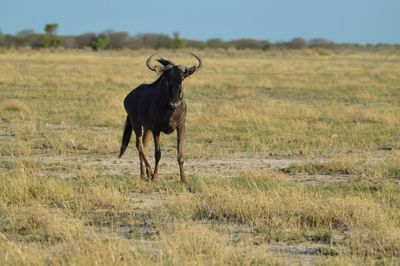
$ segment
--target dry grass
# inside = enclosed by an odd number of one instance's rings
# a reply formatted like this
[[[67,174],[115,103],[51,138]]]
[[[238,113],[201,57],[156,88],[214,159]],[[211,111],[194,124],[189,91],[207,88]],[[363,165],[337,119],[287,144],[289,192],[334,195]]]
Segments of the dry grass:
[[[399,54],[330,52],[322,50],[256,52],[229,50],[204,50],[198,52],[205,60],[205,68],[184,83],[188,106],[186,152],[191,192],[178,182],[174,135],[162,136],[161,182],[157,184],[139,181],[137,153],[131,146],[123,160],[116,161],[125,115],[122,105],[123,97],[136,85],[154,80],[155,75],[147,70],[144,63],[150,51],[93,52],[85,51],[7,51],[0,53],[0,225],[0,265],[82,264],[93,265],[261,265],[316,264],[329,265],[398,264],[400,260],[400,224],[399,151],[400,101]],[[193,61],[181,51],[159,51],[174,62],[191,65]],[[247,167],[235,167],[238,158],[248,158]],[[207,167],[193,175],[189,167]],[[309,182],[303,180],[320,175],[325,179]],[[284,162],[285,167],[274,167],[273,160]],[[255,158],[265,160],[265,165],[255,164]],[[227,166],[233,174],[226,175]]]
[[[29,242],[29,241],[46,242],[50,243],[62,241],[71,241],[79,237],[85,231],[81,220],[70,218],[59,210],[51,210],[33,202],[33,206],[13,206],[3,211],[5,217],[2,220],[2,226],[4,231],[10,239],[22,240]]]
[[[20,118],[25,119],[23,118],[29,117],[32,113],[31,109],[26,105],[23,101],[15,99],[11,99],[13,100],[9,100],[2,103],[2,107],[1,105],[3,111],[17,112],[20,116]]]
[[[295,164],[281,170],[288,174],[294,175],[303,173],[313,175],[319,174],[326,175],[350,175],[357,178],[381,181],[385,179],[400,178],[400,152],[394,152],[382,158],[375,158],[369,155],[345,155],[327,162],[312,162],[301,164]]]
[[[263,247],[255,249],[251,249],[242,244],[232,244],[228,236],[210,229],[207,226],[199,224],[183,224],[174,229],[173,233],[161,233],[161,246],[162,254],[161,261],[163,265],[240,265],[244,264],[259,265],[277,265],[280,260],[267,254],[267,248]]]
[[[250,189],[225,185],[203,187],[202,192],[197,194],[182,194],[168,204],[167,209],[172,217],[189,217],[196,220],[215,220],[221,223],[236,223],[249,225],[262,235],[266,241],[290,242],[313,241],[328,243],[340,250],[342,254],[348,253],[376,257],[396,257],[400,255],[399,245],[400,241],[400,230],[397,223],[391,216],[396,209],[383,210],[380,204],[368,198],[372,195],[338,197],[338,195],[327,195],[317,189],[309,191],[307,187],[301,186],[291,186],[284,182],[258,185],[254,183],[249,183]]]

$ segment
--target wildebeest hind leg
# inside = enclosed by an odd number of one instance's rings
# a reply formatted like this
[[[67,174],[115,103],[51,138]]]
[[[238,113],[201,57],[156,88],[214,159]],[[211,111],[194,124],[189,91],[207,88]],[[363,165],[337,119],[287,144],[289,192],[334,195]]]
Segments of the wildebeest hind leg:
[[[139,153],[141,178],[144,179],[146,179],[146,177],[144,173],[144,169],[143,164],[144,162],[144,165],[148,174],[148,175],[152,176],[152,170],[150,165],[148,162],[144,153],[144,151],[141,136],[142,138],[142,126],[139,124],[133,122],[135,121],[131,121],[133,126],[133,129],[135,133],[136,137],[136,147]]]
[[[144,163],[148,174],[151,176],[153,175],[153,172],[149,163],[146,158],[143,150],[143,146],[141,140],[141,138],[137,136],[136,139],[136,146],[139,152],[139,156],[140,156]]]
[[[149,129],[145,128],[144,127],[144,132],[142,138],[143,148],[143,152],[146,157],[146,146],[148,142],[150,139],[151,131]],[[141,174],[142,178],[146,178],[144,176],[144,170],[145,166],[142,159],[141,160]],[[146,167],[146,172],[147,178],[151,178],[151,176],[147,168]]]

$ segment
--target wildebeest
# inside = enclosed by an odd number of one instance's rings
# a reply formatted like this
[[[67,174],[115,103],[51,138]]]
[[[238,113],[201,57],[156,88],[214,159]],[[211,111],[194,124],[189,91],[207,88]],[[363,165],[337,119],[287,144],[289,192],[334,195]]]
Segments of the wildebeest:
[[[161,76],[151,84],[142,84],[130,92],[124,100],[124,105],[127,115],[119,156],[121,158],[127,147],[133,130],[136,136],[136,146],[139,152],[140,166],[140,174],[142,179],[146,179],[145,170],[147,177],[154,181],[158,179],[158,164],[161,157],[160,140],[160,132],[167,134],[172,133],[176,128],[177,134],[177,158],[180,170],[180,178],[182,183],[186,183],[183,165],[184,161],[183,154],[183,142],[185,131],[185,124],[187,107],[184,94],[183,83],[184,79],[188,77],[200,69],[202,65],[202,61],[199,57],[192,53],[192,55],[198,60],[198,65],[187,67],[180,65],[176,65],[170,61],[160,58],[156,60],[162,65],[151,65],[152,58],[157,54],[152,55],[147,59],[146,64],[149,69],[158,73]],[[155,163],[154,174],[145,155],[145,146],[149,139],[151,133],[153,134],[155,149]]]

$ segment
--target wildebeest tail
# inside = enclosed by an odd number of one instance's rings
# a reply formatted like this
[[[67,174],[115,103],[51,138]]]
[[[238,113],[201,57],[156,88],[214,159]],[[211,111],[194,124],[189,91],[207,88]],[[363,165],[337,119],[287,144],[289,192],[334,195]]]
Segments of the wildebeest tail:
[[[123,134],[122,141],[119,154],[119,158],[121,158],[125,151],[128,146],[132,133],[132,127],[128,116],[127,116],[125,124],[125,126]]]

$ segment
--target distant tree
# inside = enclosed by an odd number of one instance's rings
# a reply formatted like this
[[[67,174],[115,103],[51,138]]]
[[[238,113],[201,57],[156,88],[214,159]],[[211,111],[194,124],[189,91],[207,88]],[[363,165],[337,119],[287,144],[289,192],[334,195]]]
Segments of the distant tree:
[[[395,46],[397,45],[392,45],[385,43],[379,43],[375,45],[375,47],[380,48],[390,48],[391,46]]]
[[[5,37],[3,33],[2,32],[1,27],[0,29],[0,46],[4,46],[5,42]]]
[[[25,47],[29,46],[34,47],[38,46],[38,42],[39,36],[31,29],[24,29],[26,30],[19,31],[14,38],[15,46],[18,47]]]
[[[61,45],[68,49],[89,47],[94,50],[105,49],[119,49],[123,48],[136,49],[144,48],[153,49],[167,48],[168,49],[175,49],[184,47],[200,49],[207,47],[212,49],[216,48],[257,49],[263,50],[274,49],[300,49],[308,47],[311,48],[323,48],[318,52],[322,53],[327,49],[343,50],[366,51],[374,51],[378,49],[388,51],[400,51],[400,44],[390,44],[380,43],[376,44],[336,43],[326,39],[320,38],[315,38],[307,41],[302,38],[297,37],[285,42],[277,42],[271,43],[266,40],[244,39],[240,39],[229,41],[224,41],[218,38],[210,39],[205,42],[203,41],[187,39],[182,39],[177,31],[171,36],[160,34],[147,33],[131,36],[126,32],[115,32],[112,30],[105,31],[100,34],[92,33],[86,33],[81,35],[57,36],[57,31],[60,26],[56,23],[51,23],[45,25],[43,34],[39,34],[30,29],[23,30],[14,35],[2,33],[0,28],[0,47],[10,48],[13,47],[17,48],[21,47],[30,46],[36,48],[57,47]]]
[[[62,42],[60,38],[54,36],[44,35],[40,38],[40,43],[42,48],[54,48],[58,47],[62,45]]]
[[[307,44],[305,40],[303,38],[299,37],[297,37],[293,38],[288,44],[288,47],[292,49],[300,49],[305,48]]]
[[[40,37],[39,44],[40,47],[44,48],[59,47],[62,43],[62,39],[56,36],[56,32],[58,28],[58,24],[56,23],[52,23],[50,24],[46,24],[44,30],[47,33]]]
[[[174,48],[179,49],[184,48],[185,44],[183,40],[180,38],[179,33],[180,32],[174,32],[173,34],[174,44]]]
[[[157,34],[156,41],[156,47],[153,47],[157,49],[162,48],[172,48],[176,47],[173,40],[167,35],[163,34]]]
[[[168,36],[164,34],[153,34],[148,33],[144,34],[136,35],[135,40],[137,44],[140,48],[149,48],[153,49],[166,48],[175,48],[174,41]]]
[[[80,35],[75,38],[75,48],[78,48],[91,47],[91,42],[96,38],[96,34],[94,33],[87,33]]]
[[[23,37],[31,36],[36,34],[33,29],[24,29],[26,30],[22,30],[17,33],[16,36]]]
[[[58,47],[62,45],[62,40],[56,36],[48,35],[47,34],[45,35],[40,36],[39,43],[39,47],[44,48],[53,48]]]
[[[108,33],[104,33],[104,34],[109,40],[108,48],[113,49],[121,49],[125,47],[129,40],[129,34],[126,32],[110,32]]]
[[[185,44],[185,47],[199,49],[204,49],[206,47],[206,43],[204,41],[194,40],[184,40]]]
[[[237,49],[260,49],[264,50],[268,49],[270,44],[266,41],[262,41],[251,39],[237,39],[239,40],[234,40],[229,42],[229,44]]]
[[[270,41],[264,40],[266,41],[260,41],[262,45],[262,48],[261,49],[265,51],[271,49],[272,45]]]
[[[65,36],[59,37],[62,39],[63,47],[69,49],[79,48],[77,46],[77,44],[76,39],[77,41],[77,36],[72,36],[72,35],[70,36]]]
[[[108,48],[106,47],[110,44],[110,40],[109,37],[103,34],[100,34],[91,41],[89,45],[93,50],[98,51],[98,50]]]
[[[312,48],[333,48],[334,44],[332,41],[322,38],[314,38],[308,41],[308,46]]]
[[[207,40],[206,44],[208,48],[227,48],[227,44],[221,39],[217,38],[214,38]]]
[[[49,23],[51,24],[46,24],[44,30],[46,33],[47,34],[52,35],[56,35],[56,32],[59,26],[57,23]]]

